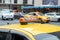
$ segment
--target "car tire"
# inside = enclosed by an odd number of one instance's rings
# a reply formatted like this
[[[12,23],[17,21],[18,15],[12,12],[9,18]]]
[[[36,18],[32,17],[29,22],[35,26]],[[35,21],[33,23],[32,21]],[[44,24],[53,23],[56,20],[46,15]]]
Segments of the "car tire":
[[[60,18],[59,17],[58,22],[60,22]]]
[[[2,20],[4,20],[3,16],[2,15]]]
[[[13,18],[10,19],[13,20]]]
[[[44,23],[41,19],[41,24],[44,24],[45,22]]]
[[[38,21],[42,24],[46,23],[42,21],[40,17],[39,19],[41,21]]]
[[[49,21],[45,22],[48,23],[49,23]]]
[[[8,18],[8,20],[13,20],[13,18]]]
[[[20,22],[21,25],[27,25],[29,23],[25,22]]]

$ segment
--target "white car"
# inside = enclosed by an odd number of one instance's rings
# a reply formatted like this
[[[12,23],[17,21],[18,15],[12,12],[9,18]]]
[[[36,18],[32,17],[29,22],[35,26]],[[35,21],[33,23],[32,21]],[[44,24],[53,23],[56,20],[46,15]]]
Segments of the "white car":
[[[14,13],[7,10],[8,11],[1,11],[0,14],[0,19],[9,19],[13,20],[14,16]]]
[[[60,22],[60,14],[55,12],[49,12],[51,13],[46,13],[45,16],[49,16],[51,21],[56,21]]]

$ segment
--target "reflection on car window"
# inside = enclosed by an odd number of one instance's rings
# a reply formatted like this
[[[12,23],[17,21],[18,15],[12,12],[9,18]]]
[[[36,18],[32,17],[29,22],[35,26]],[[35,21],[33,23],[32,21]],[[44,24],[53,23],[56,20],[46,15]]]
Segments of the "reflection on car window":
[[[0,32],[0,40],[6,40],[7,36],[7,33]]]
[[[59,37],[59,40],[60,40],[60,35],[60,31],[55,32],[49,33],[49,34],[55,35],[58,39]]]
[[[16,34],[12,34],[12,40],[29,40],[27,38],[21,35]]]

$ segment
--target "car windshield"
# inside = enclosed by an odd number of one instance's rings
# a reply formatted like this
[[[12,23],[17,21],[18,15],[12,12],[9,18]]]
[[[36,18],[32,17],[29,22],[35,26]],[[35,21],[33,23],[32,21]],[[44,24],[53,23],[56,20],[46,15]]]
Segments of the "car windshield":
[[[58,16],[60,16],[60,14],[55,14]]]

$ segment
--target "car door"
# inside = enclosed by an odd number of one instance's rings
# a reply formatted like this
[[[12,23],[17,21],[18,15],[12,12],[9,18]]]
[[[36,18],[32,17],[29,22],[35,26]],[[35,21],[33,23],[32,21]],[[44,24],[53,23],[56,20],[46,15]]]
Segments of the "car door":
[[[32,13],[32,15],[30,15],[30,19],[33,21],[37,21],[37,17],[36,13]]]
[[[36,16],[32,13],[29,13],[23,17],[26,17],[24,18],[31,21],[36,20]]]
[[[58,21],[57,15],[55,13],[54,16],[54,21]]]

